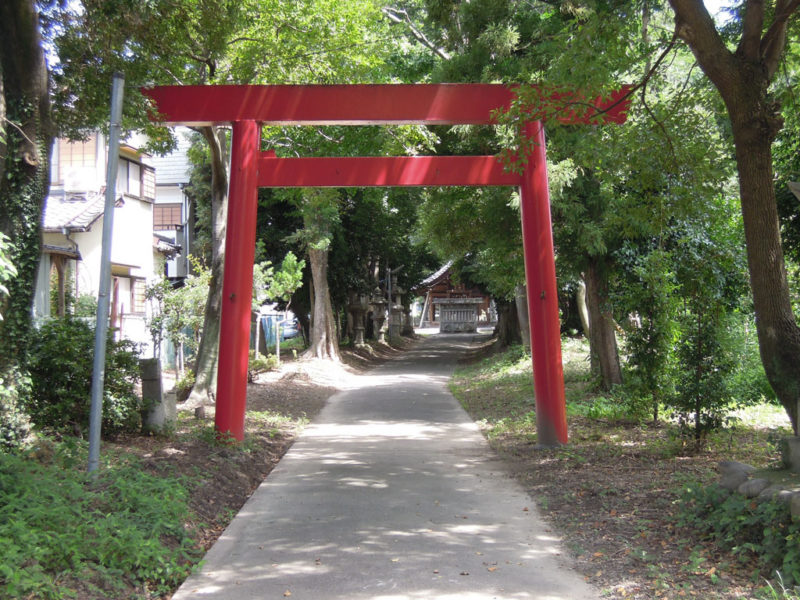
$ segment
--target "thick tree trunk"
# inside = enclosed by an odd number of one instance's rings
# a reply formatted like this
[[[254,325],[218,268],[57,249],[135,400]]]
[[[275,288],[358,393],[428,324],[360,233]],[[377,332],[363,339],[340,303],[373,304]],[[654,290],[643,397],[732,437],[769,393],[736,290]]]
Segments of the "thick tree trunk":
[[[50,115],[48,74],[42,49],[36,5],[32,0],[4,0],[0,5],[0,231],[11,240],[10,258],[17,271],[16,275],[5,283],[9,294],[0,294],[0,348],[0,378],[24,363],[31,324],[30,317],[41,247],[40,223],[44,201],[49,191],[49,164],[53,133]]]
[[[596,364],[599,372],[592,374],[599,375],[602,389],[609,390],[612,386],[622,384],[622,378],[613,317],[610,308],[610,302],[608,298],[608,284],[605,271],[596,259],[591,259],[585,273],[586,285],[586,302],[589,314],[590,330],[590,350],[593,368]]]
[[[337,329],[334,320],[327,279],[328,251],[310,248],[308,252],[313,284],[314,297],[313,301],[311,327],[311,341],[309,349],[305,353],[306,357],[325,359],[336,361],[340,360],[337,336]]]
[[[530,352],[531,346],[531,334],[529,317],[528,313],[527,290],[525,285],[519,285],[515,287],[515,302],[520,331],[522,342],[528,352]]]
[[[214,401],[216,391],[219,348],[220,319],[225,253],[225,242],[227,219],[228,164],[224,132],[216,128],[204,127],[201,131],[209,146],[210,150],[212,173],[211,192],[212,262],[208,298],[206,304],[203,327],[195,364],[195,383],[189,398],[191,404],[200,404],[209,400]]]
[[[498,316],[498,321],[494,331],[496,339],[495,344],[500,348],[504,348],[522,342],[520,326],[515,303],[504,300],[496,300]]]
[[[795,434],[798,433],[798,404],[800,400],[800,331],[792,311],[781,243],[773,179],[771,146],[783,124],[779,104],[769,97],[768,89],[785,50],[788,22],[800,6],[796,1],[779,0],[773,4],[757,0],[747,0],[744,5],[741,37],[735,52],[729,50],[701,0],[669,0],[676,15],[676,34],[688,44],[702,69],[721,94],[731,121],[735,147],[748,262],[761,358],[769,381],[790,418]],[[766,12],[767,3],[775,10]]]
[[[781,244],[772,170],[771,140],[755,118],[743,123],[737,119],[734,123],[734,134],[747,253],[760,353],[768,380],[791,420],[794,432],[798,433],[798,404],[800,400],[800,333],[792,310]]]

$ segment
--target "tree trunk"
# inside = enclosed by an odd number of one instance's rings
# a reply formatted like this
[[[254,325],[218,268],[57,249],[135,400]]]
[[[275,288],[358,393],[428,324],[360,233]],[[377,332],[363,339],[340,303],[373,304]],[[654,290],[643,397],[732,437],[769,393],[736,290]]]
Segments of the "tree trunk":
[[[591,326],[587,304],[587,299],[586,284],[584,278],[580,278],[576,292],[576,300],[584,336],[589,340],[591,333]]]
[[[0,5],[0,231],[13,241],[8,257],[17,269],[17,274],[5,282],[9,294],[0,293],[0,348],[0,378],[24,364],[31,325],[31,310],[41,249],[40,224],[44,201],[49,191],[49,162],[53,136],[48,90],[48,74],[41,42],[36,4],[31,0],[4,0]]]
[[[597,259],[591,258],[585,274],[587,307],[589,312],[590,332],[590,351],[592,359],[592,366],[598,365],[599,371],[593,375],[599,375],[602,389],[609,390],[612,386],[622,384],[622,378],[613,318],[608,297],[608,283],[605,271]]]
[[[212,173],[211,196],[212,258],[209,292],[205,310],[203,327],[195,363],[195,382],[188,401],[193,404],[200,404],[209,399],[213,402],[215,398],[217,379],[221,306],[225,253],[225,244],[227,216],[228,164],[224,131],[214,127],[203,127],[201,131],[209,146],[210,150]]]
[[[785,50],[788,21],[798,10],[798,3],[780,0],[773,4],[757,0],[746,0],[744,7],[741,37],[735,52],[729,50],[701,0],[669,0],[675,13],[676,34],[688,44],[701,68],[721,94],[731,121],[736,155],[747,255],[761,359],[769,382],[790,418],[794,432],[798,433],[798,404],[800,400],[800,331],[792,311],[781,243],[772,170],[772,144],[783,124],[779,105],[768,93],[769,85],[777,70]],[[766,13],[766,4],[775,10]]]
[[[590,372],[593,377],[597,377],[601,372],[600,366],[598,358],[598,353],[592,351],[592,335],[591,321],[587,301],[587,287],[584,274],[579,281],[576,293],[576,301],[583,331],[584,337],[590,341]]]
[[[496,339],[495,344],[501,349],[522,341],[520,329],[520,325],[515,304],[505,300],[496,300],[498,316],[498,321],[494,333]]]
[[[768,380],[790,418],[794,432],[798,433],[798,403],[800,399],[800,333],[792,310],[781,244],[772,169],[771,138],[767,137],[755,118],[746,123],[736,119],[733,126],[749,271],[753,297],[760,354]]]
[[[526,285],[517,285],[515,288],[515,301],[518,321],[520,326],[520,331],[522,342],[527,351],[530,352],[531,348],[531,334],[529,317],[528,312],[528,303]]]
[[[309,349],[305,353],[306,357],[325,359],[336,361],[340,360],[337,336],[337,329],[334,320],[327,279],[328,251],[310,248],[308,252],[312,276],[314,298],[313,303],[311,325],[311,341]]]

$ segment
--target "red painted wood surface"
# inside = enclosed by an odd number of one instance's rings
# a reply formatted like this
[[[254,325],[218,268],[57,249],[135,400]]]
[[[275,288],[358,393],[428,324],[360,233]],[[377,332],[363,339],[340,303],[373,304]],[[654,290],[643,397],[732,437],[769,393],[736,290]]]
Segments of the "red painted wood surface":
[[[171,124],[204,125],[233,123],[232,160],[228,213],[217,394],[216,430],[243,440],[257,197],[257,187],[513,185],[520,185],[526,275],[533,345],[533,356],[539,442],[545,446],[567,442],[563,372],[543,127],[538,121],[526,127],[537,143],[523,176],[505,173],[495,157],[382,157],[281,159],[260,152],[259,125],[481,124],[493,123],[495,110],[509,108],[515,96],[514,88],[491,84],[422,84],[418,85],[170,86],[142,90],[152,99],[159,114],[152,118]],[[575,95],[554,93],[544,99],[542,108],[531,111],[531,120],[548,116],[564,123],[586,123],[602,111],[601,122],[624,123],[629,102],[625,86],[605,100],[586,101]]]
[[[220,434],[229,434],[237,440],[242,441],[244,437],[244,420],[245,416],[251,318],[251,305],[255,248],[257,205],[257,162],[260,138],[260,130],[256,122],[247,121],[233,123],[230,185],[227,218],[227,230],[221,311],[215,427]]]
[[[144,93],[153,100],[160,115],[153,118],[167,123],[197,126],[228,123],[238,120],[254,120],[264,124],[303,125],[337,124],[352,125],[397,124],[486,124],[494,122],[493,111],[508,108],[515,95],[515,87],[498,84],[381,84],[377,85],[283,85],[261,86],[239,85],[197,86],[163,86],[143,89]],[[571,123],[587,122],[585,111],[592,105],[607,111],[602,119],[606,122],[624,122],[629,101],[619,101],[629,88],[623,87],[605,100],[584,101],[571,94],[552,93],[544,100],[548,114],[560,105],[566,109],[554,117],[561,121]]]
[[[527,125],[526,132],[536,143],[524,173],[520,193],[520,202],[528,304],[531,338],[537,424],[537,441],[540,446],[551,447],[568,442],[557,289],[546,158],[544,127],[540,121]]]
[[[279,158],[263,153],[259,161],[258,183],[260,187],[352,187],[393,186],[519,186],[521,181],[521,175],[505,172],[499,160],[493,156],[429,156],[405,157]]]

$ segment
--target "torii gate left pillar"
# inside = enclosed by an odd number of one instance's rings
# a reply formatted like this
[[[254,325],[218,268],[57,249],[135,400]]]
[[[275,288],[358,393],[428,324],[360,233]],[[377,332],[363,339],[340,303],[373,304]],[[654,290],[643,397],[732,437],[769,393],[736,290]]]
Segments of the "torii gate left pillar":
[[[260,126],[255,120],[234,121],[232,131],[231,164],[226,233],[222,300],[221,305],[217,391],[215,417],[216,430],[222,435],[228,434],[239,441],[243,440],[250,338],[258,188],[257,181],[257,161],[260,149]]]
[[[469,186],[518,186],[520,190],[524,254],[531,331],[538,441],[540,446],[555,446],[568,442],[554,256],[543,126],[538,120],[528,124],[526,132],[534,141],[534,150],[521,176],[505,172],[494,156],[299,158],[280,158],[260,151],[260,124],[492,124],[492,111],[509,107],[515,91],[507,86],[480,84],[443,84],[433,85],[299,86],[197,86],[153,88],[144,92],[154,100],[164,122],[192,125],[233,124],[231,165],[220,334],[216,416],[216,431],[242,441],[244,433],[257,201],[257,187]],[[625,121],[625,89],[605,100],[597,99],[593,106],[581,103],[604,114],[603,120],[618,123]],[[587,122],[589,118],[571,113],[559,120],[574,123]]]

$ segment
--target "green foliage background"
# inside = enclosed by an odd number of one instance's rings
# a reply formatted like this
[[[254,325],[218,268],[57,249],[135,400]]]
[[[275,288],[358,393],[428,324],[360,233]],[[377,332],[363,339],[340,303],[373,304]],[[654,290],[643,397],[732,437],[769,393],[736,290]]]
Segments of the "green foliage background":
[[[105,597],[123,594],[132,587],[160,594],[170,591],[188,575],[198,554],[190,533],[183,528],[187,507],[187,488],[166,478],[150,475],[136,462],[123,463],[102,471],[96,481],[78,470],[85,464],[86,450],[73,443],[39,447],[37,458],[0,453],[0,596],[7,598],[38,598],[50,600],[74,597],[76,587],[95,592],[106,589]]]
[[[30,392],[24,406],[37,428],[82,435],[88,431],[93,363],[94,329],[86,321],[70,316],[45,322],[31,341],[29,368],[31,380]],[[140,402],[134,387],[139,377],[138,352],[134,344],[126,340],[116,341],[110,331],[107,347],[103,404],[102,430],[104,435],[112,435],[123,431],[137,432],[140,424]]]

